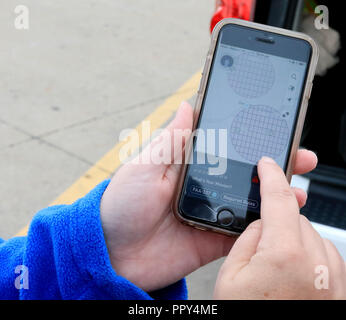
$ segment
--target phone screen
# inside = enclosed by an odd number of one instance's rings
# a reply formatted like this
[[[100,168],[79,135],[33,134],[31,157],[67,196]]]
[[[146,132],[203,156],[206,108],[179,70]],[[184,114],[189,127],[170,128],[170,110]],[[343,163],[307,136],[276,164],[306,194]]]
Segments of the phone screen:
[[[223,27],[220,32],[213,58],[193,144],[193,151],[190,158],[179,203],[179,210],[184,217],[240,232],[252,221],[259,218],[260,203],[259,182],[257,174],[257,163],[263,155],[273,158],[285,171],[286,169],[311,55],[311,45],[304,40],[231,24]]]

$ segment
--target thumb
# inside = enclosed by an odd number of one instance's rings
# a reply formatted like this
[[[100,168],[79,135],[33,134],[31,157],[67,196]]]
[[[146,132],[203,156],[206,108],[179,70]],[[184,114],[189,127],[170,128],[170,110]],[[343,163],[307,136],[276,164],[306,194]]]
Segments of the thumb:
[[[222,267],[222,268],[227,269],[227,274],[233,278],[242,268],[246,266],[254,255],[255,255],[262,231],[261,220],[256,220],[249,225],[246,229],[239,237],[233,246]]]
[[[170,132],[172,137],[171,144],[172,147],[171,152],[171,156],[172,164],[178,163],[181,164],[182,158],[180,158],[183,154],[184,147],[191,134],[193,122],[193,109],[188,102],[182,102],[178,110],[174,119],[166,128]]]
[[[187,102],[183,102],[179,108],[173,120],[164,129],[160,129],[161,133],[155,138],[151,142],[143,151],[139,156],[143,163],[151,165],[152,169],[157,172],[163,174],[167,168],[169,166],[174,163],[176,158],[181,157],[186,139],[191,135],[193,116],[193,109]]]

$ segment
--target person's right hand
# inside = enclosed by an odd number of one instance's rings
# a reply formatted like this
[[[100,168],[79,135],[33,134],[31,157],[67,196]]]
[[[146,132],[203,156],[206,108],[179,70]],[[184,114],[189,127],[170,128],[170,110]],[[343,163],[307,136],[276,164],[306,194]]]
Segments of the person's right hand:
[[[100,213],[103,229],[112,266],[118,275],[122,276],[147,292],[158,290],[176,282],[200,267],[227,254],[235,241],[235,237],[230,237],[210,232],[204,232],[182,224],[174,216],[172,210],[172,199],[180,173],[179,156],[184,154],[184,143],[190,137],[188,133],[184,140],[174,138],[175,134],[182,130],[191,134],[193,122],[193,109],[187,103],[183,103],[175,117],[162,133],[149,144],[138,157],[125,164],[117,171],[104,193],[101,202]],[[298,150],[293,171],[297,174],[304,174],[314,169],[318,160],[314,153],[306,150]],[[152,160],[159,156],[163,149],[154,148],[161,145],[169,149],[169,161],[156,163]],[[300,189],[291,189],[302,207],[306,200],[306,193]],[[145,164],[139,159],[150,159],[149,163]]]
[[[261,192],[261,220],[254,221],[237,240],[220,270],[215,288],[214,298],[219,299],[346,299],[346,265],[336,248],[329,240],[322,239],[306,218],[299,213],[299,207],[295,196],[291,189],[281,168],[271,158],[264,158],[259,162],[258,169]]]

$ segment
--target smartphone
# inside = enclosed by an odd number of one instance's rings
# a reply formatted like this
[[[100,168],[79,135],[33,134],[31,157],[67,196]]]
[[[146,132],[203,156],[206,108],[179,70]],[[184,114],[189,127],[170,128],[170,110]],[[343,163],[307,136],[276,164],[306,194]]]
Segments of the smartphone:
[[[260,217],[260,182],[257,175],[257,164],[262,156],[271,157],[281,166],[290,182],[294,160],[299,144],[318,57],[318,48],[313,40],[305,34],[242,20],[230,18],[222,20],[214,29],[196,101],[193,129],[193,133],[185,149],[185,158],[173,202],[173,212],[180,221],[201,230],[209,230],[230,235],[238,235],[253,221]]]

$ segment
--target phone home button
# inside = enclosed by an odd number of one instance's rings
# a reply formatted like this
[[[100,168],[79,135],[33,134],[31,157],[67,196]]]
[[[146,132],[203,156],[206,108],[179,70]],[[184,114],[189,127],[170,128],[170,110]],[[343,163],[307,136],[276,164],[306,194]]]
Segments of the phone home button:
[[[225,226],[229,226],[232,225],[235,219],[234,214],[229,210],[224,209],[220,211],[218,215],[218,221],[221,225]]]

